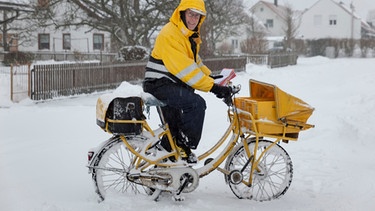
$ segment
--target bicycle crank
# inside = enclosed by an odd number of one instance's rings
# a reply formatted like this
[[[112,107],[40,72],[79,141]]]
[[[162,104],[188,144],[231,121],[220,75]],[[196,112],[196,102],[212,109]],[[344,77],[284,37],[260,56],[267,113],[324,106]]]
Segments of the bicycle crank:
[[[189,167],[176,167],[172,168],[153,168],[146,172],[131,173],[127,175],[128,180],[132,182],[146,186],[150,188],[158,189],[164,191],[170,191],[175,193],[179,196],[181,192],[188,193],[194,191],[198,187],[199,181],[199,177],[196,171]]]

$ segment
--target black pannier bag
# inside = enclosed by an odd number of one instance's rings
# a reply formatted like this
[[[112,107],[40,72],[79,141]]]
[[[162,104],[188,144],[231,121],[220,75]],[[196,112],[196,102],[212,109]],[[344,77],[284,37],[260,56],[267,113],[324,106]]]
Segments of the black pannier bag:
[[[143,114],[142,99],[139,97],[128,97],[126,98],[117,98],[113,99],[109,105],[106,116],[109,120],[144,120],[145,118]],[[126,123],[114,122],[108,121],[108,131],[115,134],[140,134],[142,131],[142,123]]]

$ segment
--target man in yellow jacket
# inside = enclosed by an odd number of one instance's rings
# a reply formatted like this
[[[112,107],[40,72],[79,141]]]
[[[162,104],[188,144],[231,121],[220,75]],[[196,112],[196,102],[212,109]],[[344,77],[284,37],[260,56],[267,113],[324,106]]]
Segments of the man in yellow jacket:
[[[165,119],[169,126],[178,146],[183,149],[185,156],[183,157],[189,163],[196,163],[197,159],[190,149],[196,149],[200,140],[203,126],[206,106],[205,100],[199,95],[193,92],[195,89],[206,92],[210,91],[220,98],[225,98],[231,95],[231,88],[214,84],[214,79],[210,76],[211,72],[203,63],[198,54],[200,47],[201,40],[199,34],[201,26],[206,16],[206,10],[203,0],[181,0],[180,4],[175,10],[170,18],[170,22],[165,25],[160,32],[157,38],[148,63],[147,63],[143,87],[145,91],[152,94],[167,105],[162,108]],[[166,140],[162,140],[162,145],[166,150],[170,150],[169,144]]]

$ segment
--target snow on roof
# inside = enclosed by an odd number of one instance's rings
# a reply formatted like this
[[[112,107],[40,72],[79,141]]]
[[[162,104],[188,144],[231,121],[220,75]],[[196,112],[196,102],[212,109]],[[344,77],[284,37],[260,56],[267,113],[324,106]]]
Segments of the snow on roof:
[[[282,18],[285,19],[286,17],[285,18],[285,13],[286,7],[279,5],[277,6],[273,3],[268,2],[264,1],[259,1],[259,2],[255,4],[252,8],[258,5],[259,4],[263,4],[273,11],[276,14]]]
[[[375,32],[375,30],[359,15],[355,12],[355,8],[352,2],[349,6],[345,4],[345,3],[341,1],[338,3],[334,1],[333,2],[342,8],[348,13],[354,17],[355,18],[361,21],[361,27],[369,33],[374,34]]]
[[[349,6],[344,3],[345,2],[340,1],[339,3],[334,1],[333,2],[342,8],[348,13],[358,19],[362,19],[361,18],[356,12],[355,14],[355,8],[353,4],[351,2],[351,5]]]

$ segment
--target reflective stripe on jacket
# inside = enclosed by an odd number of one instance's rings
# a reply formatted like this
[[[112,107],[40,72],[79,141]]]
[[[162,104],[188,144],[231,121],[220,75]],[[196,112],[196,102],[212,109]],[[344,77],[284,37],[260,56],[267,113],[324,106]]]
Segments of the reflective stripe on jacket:
[[[199,35],[200,28],[206,16],[201,16],[197,32],[192,31],[187,28],[181,19],[180,12],[190,8],[194,8],[206,12],[203,0],[182,0],[180,4],[176,9],[170,18],[170,22],[163,27],[158,36],[155,42],[154,48],[151,54],[151,58],[147,65],[145,76],[146,79],[149,79],[166,77],[176,82],[176,78],[191,87],[203,91],[210,91],[215,81],[209,76],[211,72],[203,63],[198,54],[201,41],[199,37],[193,38],[197,45],[197,54],[195,58],[189,39],[195,32]],[[162,62],[154,62],[158,60]]]

